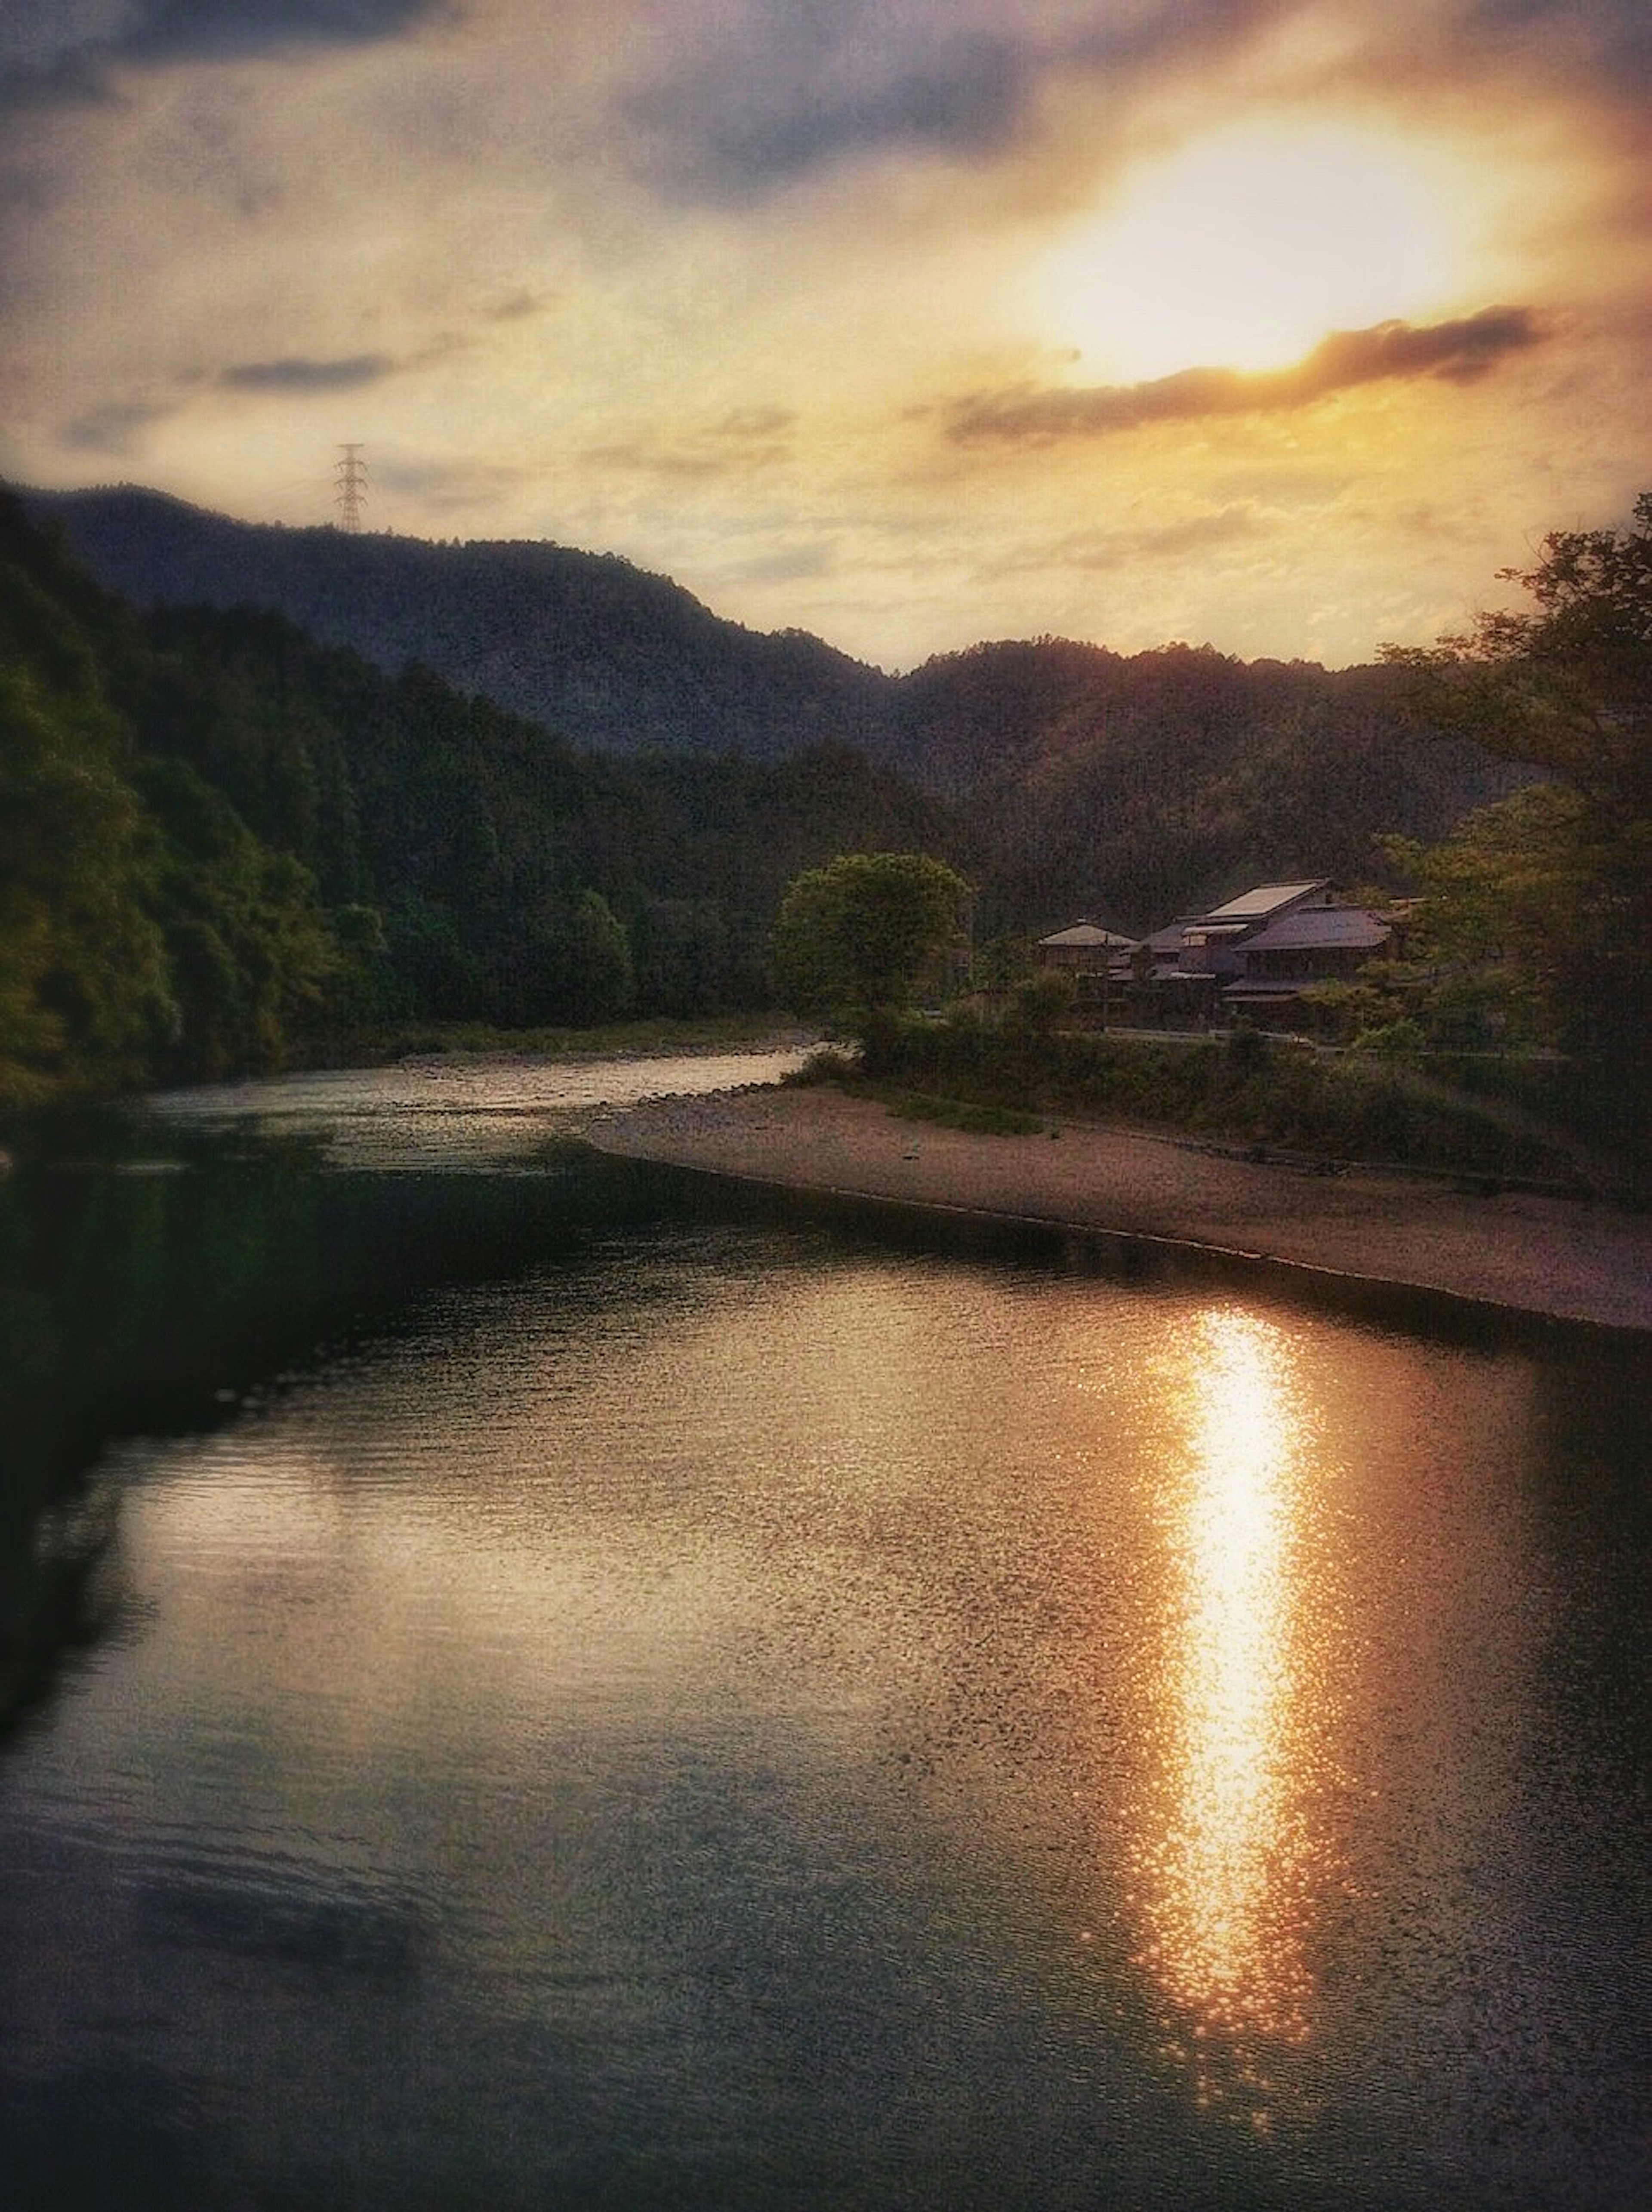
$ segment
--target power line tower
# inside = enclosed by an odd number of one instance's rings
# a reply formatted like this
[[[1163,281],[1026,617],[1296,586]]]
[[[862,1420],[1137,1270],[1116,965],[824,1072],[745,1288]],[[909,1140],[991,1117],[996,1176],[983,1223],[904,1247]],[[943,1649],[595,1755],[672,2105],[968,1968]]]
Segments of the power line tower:
[[[343,443],[339,449],[342,457],[335,466],[336,491],[335,501],[339,509],[341,527],[348,532],[358,533],[361,526],[361,506],[367,497],[366,463],[361,459],[362,443]]]

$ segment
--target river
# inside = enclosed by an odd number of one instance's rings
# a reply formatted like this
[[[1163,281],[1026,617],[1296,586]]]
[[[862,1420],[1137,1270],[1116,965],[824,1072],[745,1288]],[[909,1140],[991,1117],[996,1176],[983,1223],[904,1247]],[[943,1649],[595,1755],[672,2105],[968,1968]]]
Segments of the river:
[[[1500,2207],[1627,2212],[1652,2200],[1647,2089],[1648,1363],[1611,1346],[1448,1342],[1181,1283],[1117,1279],[1079,1255],[1021,1256],[726,1211],[702,1188],[542,1145],[609,1102],[717,1079],[697,1062],[348,1075],[173,1098],[122,1139],[13,1179],[6,1417],[19,1454],[6,1522],[13,1714],[0,1768],[0,2199],[10,2212],[510,2209],[549,2212],[1101,2212]]]

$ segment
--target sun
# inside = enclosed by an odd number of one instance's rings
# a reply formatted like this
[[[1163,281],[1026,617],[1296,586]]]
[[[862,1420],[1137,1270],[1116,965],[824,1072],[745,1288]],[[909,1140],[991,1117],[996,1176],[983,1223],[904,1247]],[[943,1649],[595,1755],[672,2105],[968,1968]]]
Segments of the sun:
[[[1438,183],[1423,158],[1398,137],[1368,128],[1251,124],[1206,137],[1134,177],[1118,202],[1060,241],[1037,270],[1036,313],[1054,343],[1078,349],[1085,374],[1114,381],[1142,381],[1196,365],[1266,369],[1297,361],[1329,331],[1426,315],[1449,303],[1457,289],[1457,254]]]

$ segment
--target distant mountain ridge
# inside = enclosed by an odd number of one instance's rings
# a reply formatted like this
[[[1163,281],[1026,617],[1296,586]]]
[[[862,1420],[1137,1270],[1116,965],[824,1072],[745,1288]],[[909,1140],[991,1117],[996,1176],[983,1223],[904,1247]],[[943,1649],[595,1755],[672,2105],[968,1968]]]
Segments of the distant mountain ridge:
[[[385,534],[240,522],[140,487],[20,494],[28,512],[63,527],[71,550],[106,587],[138,605],[254,605],[278,610],[323,643],[349,647],[392,673],[418,661],[457,687],[536,721],[580,745],[620,752],[666,750],[780,758],[826,740],[884,753],[892,679],[801,632],[757,633],[716,616],[680,586],[622,559],[533,540],[443,544]]]
[[[1268,878],[1333,876],[1352,883],[1385,878],[1382,837],[1394,833],[1430,842],[1521,777],[1471,747],[1421,729],[1406,705],[1401,673],[1382,665],[1328,671],[1312,662],[1243,661],[1206,647],[1173,646],[1131,656],[1056,637],[982,644],[894,678],[801,632],[757,633],[717,617],[677,585],[618,558],[529,541],[456,544],[233,521],[149,490],[122,489],[21,495],[33,514],[62,527],[71,550],[105,586],[140,605],[275,608],[325,643],[346,647],[395,673],[413,662],[584,749],[780,762],[826,742],[852,748],[958,810],[986,866],[990,923],[1013,930],[1051,927],[1096,908],[1147,927]]]

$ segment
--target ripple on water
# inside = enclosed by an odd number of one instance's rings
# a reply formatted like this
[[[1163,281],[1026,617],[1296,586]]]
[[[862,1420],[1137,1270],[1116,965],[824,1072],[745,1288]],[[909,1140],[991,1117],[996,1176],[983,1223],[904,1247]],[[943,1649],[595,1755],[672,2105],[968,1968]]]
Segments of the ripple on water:
[[[1468,1353],[1235,1301],[847,1249],[817,1235],[667,1227],[629,1232],[526,1281],[436,1292],[349,1359],[299,1370],[211,1435],[131,1448],[117,1543],[132,1625],[96,1651],[0,1771],[1,2117],[67,2212],[106,2201],[75,2161],[70,2106],[105,2114],[139,2203],[314,2203],[349,2175],[353,2204],[1083,2207],[1108,2204],[1629,2209],[1644,2178],[1644,2085],[1633,2069],[1647,1888],[1635,1827],[1646,1686],[1627,1667],[1646,1609],[1636,1528],[1616,1510],[1602,1382],[1534,1354]]]

